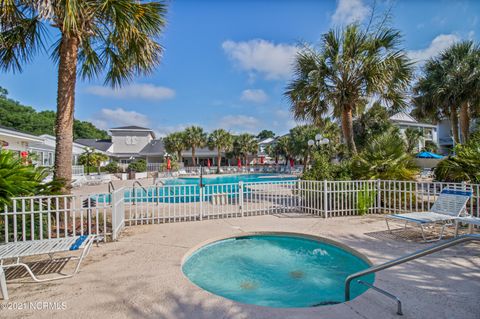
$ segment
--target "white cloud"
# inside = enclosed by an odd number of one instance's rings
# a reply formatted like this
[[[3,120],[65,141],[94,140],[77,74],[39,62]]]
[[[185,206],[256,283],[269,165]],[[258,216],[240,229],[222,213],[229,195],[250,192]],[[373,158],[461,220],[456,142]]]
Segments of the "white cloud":
[[[264,75],[266,79],[272,80],[285,79],[290,76],[295,55],[298,50],[296,46],[285,44],[276,44],[272,42],[261,39],[256,39],[243,42],[236,42],[229,40],[222,43],[222,48],[231,59],[243,70],[255,73],[249,76],[254,78],[256,72]]]
[[[159,127],[155,129],[154,130],[157,137],[164,137],[167,135],[171,133],[183,131],[186,128],[193,125],[199,126],[203,126],[202,125],[196,124],[179,124],[175,125],[168,125]]]
[[[95,114],[95,119],[89,120],[98,127],[102,129],[107,129],[118,126],[122,126],[135,125],[145,127],[149,127],[150,123],[149,119],[146,115],[139,113],[135,111],[128,111],[121,108],[112,109],[106,108],[102,108],[99,113]]]
[[[259,89],[247,89],[243,91],[241,96],[241,100],[250,102],[259,103],[263,103],[267,101],[268,100],[268,96],[267,95],[263,90]]]
[[[370,8],[363,3],[362,0],[337,0],[337,7],[335,12],[332,16],[332,24],[337,25],[344,25],[356,22],[362,22],[370,13]]]
[[[460,36],[453,34],[441,34],[434,38],[427,48],[419,50],[413,50],[408,52],[409,57],[415,61],[421,63],[430,58],[435,56],[441,52],[446,49],[454,43],[460,40]]]
[[[87,87],[86,92],[90,93],[94,95],[105,97],[109,97],[121,99],[128,98],[136,98],[152,100],[161,100],[170,99],[175,96],[175,91],[170,88],[160,86],[156,86],[152,84],[131,84],[118,89],[113,89],[108,87],[100,86],[93,86]]]
[[[256,118],[252,116],[240,115],[227,115],[220,119],[220,124],[222,128],[234,131],[239,131],[243,132],[245,131],[252,132],[256,132],[260,126],[260,121]]]

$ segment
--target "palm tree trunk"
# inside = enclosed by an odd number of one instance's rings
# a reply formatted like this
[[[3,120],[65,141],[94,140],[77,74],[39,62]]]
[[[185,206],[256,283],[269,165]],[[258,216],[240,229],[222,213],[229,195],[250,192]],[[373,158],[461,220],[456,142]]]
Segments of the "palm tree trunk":
[[[462,102],[459,118],[460,116],[460,122],[461,136],[461,142],[465,144],[468,140],[470,132],[470,115],[469,104],[468,102],[464,102],[463,104]]]
[[[54,180],[65,180],[65,186],[62,192],[69,192],[72,174],[72,153],[73,131],[75,96],[76,73],[78,53],[78,38],[71,36],[63,35],[60,46],[60,53],[58,73],[57,108],[55,132],[56,138],[54,173]]]
[[[352,154],[352,155],[356,155],[357,153],[356,145],[355,145],[353,133],[353,119],[352,110],[351,106],[346,106],[343,111],[342,114],[342,129],[343,137],[346,143],[348,148]]]
[[[453,139],[455,144],[457,144],[459,143],[458,124],[458,118],[456,106],[451,106],[450,117],[451,123],[451,127]]]
[[[197,165],[195,155],[195,148],[196,147],[192,146],[192,156],[193,166],[196,167]]]
[[[179,162],[183,162],[183,157],[182,159],[181,151],[179,151],[177,152],[178,160]]]
[[[218,149],[217,160],[217,171],[218,175],[220,173],[221,163],[221,151],[222,150]]]

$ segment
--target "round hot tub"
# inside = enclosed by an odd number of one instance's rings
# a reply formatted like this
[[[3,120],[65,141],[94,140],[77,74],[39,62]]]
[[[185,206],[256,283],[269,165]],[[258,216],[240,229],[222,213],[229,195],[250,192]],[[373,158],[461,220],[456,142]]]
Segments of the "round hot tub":
[[[298,234],[282,233],[262,233],[222,239],[206,244],[184,258],[182,270],[192,283],[214,294],[243,303],[274,307],[311,307],[335,304],[344,302],[344,285],[346,277],[356,272],[368,268],[371,264],[368,260],[357,252],[341,244],[323,238]],[[356,297],[365,291],[367,287],[352,283],[352,297]],[[372,284],[375,276],[369,275],[361,279]]]

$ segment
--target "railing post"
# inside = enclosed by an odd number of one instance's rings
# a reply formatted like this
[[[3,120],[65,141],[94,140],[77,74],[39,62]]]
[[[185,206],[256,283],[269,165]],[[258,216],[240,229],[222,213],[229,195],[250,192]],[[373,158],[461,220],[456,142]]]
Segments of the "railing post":
[[[327,218],[328,216],[328,197],[327,184],[327,180],[324,180],[323,183],[323,194],[324,212],[324,218]]]
[[[203,218],[203,200],[204,202],[203,195],[203,188],[201,184],[199,187],[200,188],[199,192],[200,198],[200,209],[199,216],[200,222]]]
[[[377,179],[377,201],[376,212],[377,214],[380,212],[381,206],[380,208],[381,200],[381,180],[379,179]]]
[[[114,191],[113,190],[110,194],[110,200],[112,216],[111,215],[112,221],[112,241],[115,241],[117,238],[117,225],[118,221],[117,220],[117,207],[116,202],[117,204],[116,192]]]
[[[241,180],[238,184],[239,203],[239,211],[242,217],[244,216],[243,201],[243,183]]]

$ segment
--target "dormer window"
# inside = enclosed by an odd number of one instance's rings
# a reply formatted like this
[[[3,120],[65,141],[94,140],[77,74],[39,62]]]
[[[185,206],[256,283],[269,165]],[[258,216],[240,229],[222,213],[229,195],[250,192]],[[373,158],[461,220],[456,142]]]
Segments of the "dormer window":
[[[138,143],[138,139],[137,136],[126,136],[125,143],[128,145],[134,145]]]

